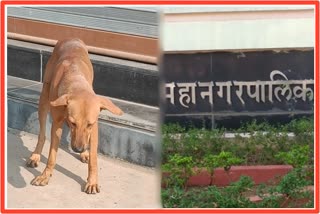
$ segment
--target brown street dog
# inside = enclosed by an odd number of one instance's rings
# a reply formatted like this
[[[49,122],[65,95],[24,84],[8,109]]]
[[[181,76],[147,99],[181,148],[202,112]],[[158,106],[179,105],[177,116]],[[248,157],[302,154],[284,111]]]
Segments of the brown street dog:
[[[81,160],[88,163],[88,176],[86,185],[84,189],[86,193],[92,194],[100,192],[98,184],[97,161],[98,135],[98,116],[101,110],[105,109],[116,115],[120,115],[124,113],[107,98],[96,95],[92,86],[94,76],[93,69],[86,46],[80,39],[68,39],[57,43],[47,64],[43,84],[43,88],[40,96],[38,112],[40,127],[40,132],[38,136],[38,142],[35,149],[27,163],[28,167],[37,167],[40,161],[40,156],[44,145],[45,139],[47,113],[50,111],[53,120],[51,130],[51,141],[49,155],[47,164],[42,174],[31,181],[31,185],[42,186],[47,185],[53,171],[56,161],[56,157],[61,137],[63,124],[65,120],[71,131],[71,146],[73,151],[80,153]]]

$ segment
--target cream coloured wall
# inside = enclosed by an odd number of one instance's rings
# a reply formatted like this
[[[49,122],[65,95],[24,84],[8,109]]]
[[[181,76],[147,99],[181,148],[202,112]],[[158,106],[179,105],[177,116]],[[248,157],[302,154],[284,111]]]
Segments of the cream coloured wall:
[[[313,48],[314,44],[315,27],[314,18],[314,9],[310,6],[293,6],[279,7],[275,6],[271,7],[245,7],[218,7],[216,8],[211,6],[210,8],[204,8],[198,7],[194,8],[190,7],[185,8],[181,7],[164,8],[164,16],[163,16],[161,41],[163,50],[167,52],[185,52],[210,51],[233,50],[248,50],[271,49],[290,49]]]

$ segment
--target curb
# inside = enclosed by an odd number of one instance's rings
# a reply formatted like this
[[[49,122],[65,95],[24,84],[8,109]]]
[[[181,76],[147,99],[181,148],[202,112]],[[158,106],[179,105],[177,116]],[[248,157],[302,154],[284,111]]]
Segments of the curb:
[[[98,152],[111,157],[125,160],[132,163],[152,167],[156,166],[157,162],[157,140],[155,134],[152,134],[121,126],[99,121],[99,141]],[[37,110],[37,106],[24,102],[14,100],[9,98],[8,101],[8,127],[38,135],[39,131],[38,117]],[[69,130],[66,125],[64,125],[61,140],[61,144],[70,145],[70,135]],[[46,126],[46,136],[48,140],[50,140],[51,118],[48,118]]]
[[[220,187],[228,186],[230,183],[235,182],[242,176],[248,176],[252,178],[255,184],[259,184],[268,182],[273,181],[277,182],[277,180],[285,175],[293,169],[293,167],[289,165],[260,165],[256,166],[232,166],[228,172],[222,168],[218,168],[214,170],[214,175],[213,179],[212,184]],[[190,177],[187,183],[187,186],[209,186],[211,182],[210,174],[207,170],[202,168],[203,169],[194,169],[197,174]],[[163,171],[163,177],[169,176],[169,173]]]

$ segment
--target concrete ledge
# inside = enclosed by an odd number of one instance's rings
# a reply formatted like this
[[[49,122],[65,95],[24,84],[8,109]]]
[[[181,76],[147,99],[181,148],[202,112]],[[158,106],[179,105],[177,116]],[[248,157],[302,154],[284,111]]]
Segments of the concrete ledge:
[[[102,111],[99,118],[99,152],[110,156],[126,160],[133,163],[148,166],[156,166],[158,158],[160,143],[156,136],[159,111],[157,108],[148,106],[125,101],[112,99],[113,102],[119,106],[126,113],[120,117],[111,115],[110,112]],[[8,127],[24,131],[35,134],[39,134],[38,115],[38,101],[42,86],[39,82],[27,80],[15,77],[8,76],[7,96],[8,98]],[[69,129],[65,125],[62,137],[62,143],[66,144],[70,142],[70,138]],[[51,117],[47,121],[47,130],[46,134],[48,139],[50,139]]]
[[[93,85],[96,93],[99,94],[116,98],[153,106],[158,106],[159,100],[158,89],[159,75],[157,66],[143,63],[119,59],[109,57],[90,54],[90,58],[92,62],[95,76]],[[53,50],[52,47],[8,39],[7,54],[7,71],[8,75],[41,82],[44,75],[46,64]]]

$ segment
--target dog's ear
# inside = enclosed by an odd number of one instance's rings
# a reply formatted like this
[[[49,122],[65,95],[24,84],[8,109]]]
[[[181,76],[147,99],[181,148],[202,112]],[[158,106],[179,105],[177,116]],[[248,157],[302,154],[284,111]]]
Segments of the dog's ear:
[[[121,109],[112,103],[112,101],[105,97],[98,96],[100,103],[100,110],[104,110],[103,109],[107,110],[116,115],[122,115],[123,113]]]
[[[55,100],[50,102],[51,106],[55,107],[58,106],[66,106],[68,104],[68,100],[70,96],[67,94],[65,94],[59,97],[59,98]]]

